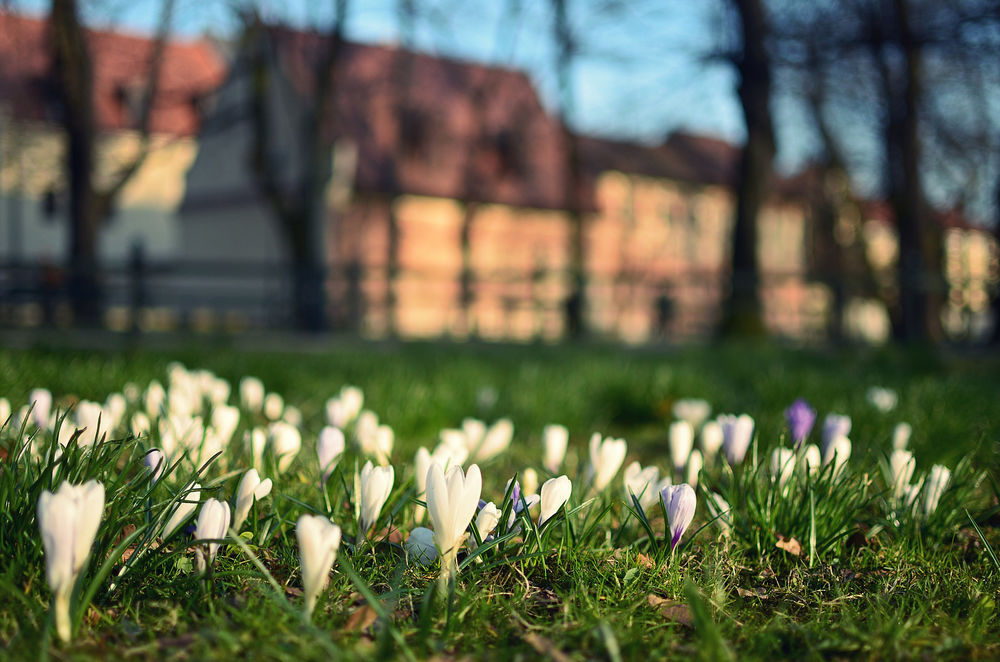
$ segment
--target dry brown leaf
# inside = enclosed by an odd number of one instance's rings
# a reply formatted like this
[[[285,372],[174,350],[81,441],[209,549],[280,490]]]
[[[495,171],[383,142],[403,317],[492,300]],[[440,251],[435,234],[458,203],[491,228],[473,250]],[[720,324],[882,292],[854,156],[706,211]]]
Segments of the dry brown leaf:
[[[369,605],[365,604],[354,610],[349,617],[345,626],[346,630],[362,631],[366,630],[374,624],[378,617],[377,611]]]
[[[541,655],[545,655],[557,662],[570,662],[571,658],[561,651],[551,640],[534,633],[528,633],[524,636],[524,640]]]
[[[693,618],[689,607],[687,604],[663,598],[654,594],[647,595],[647,603],[652,607],[657,609],[666,620],[677,623],[686,627],[693,627]]]
[[[802,548],[800,542],[792,536],[792,538],[788,538],[778,533],[778,540],[776,543],[776,547],[785,551],[786,552],[795,556],[800,556],[802,552]]]
[[[656,569],[656,563],[648,556],[642,553],[638,553],[636,558],[638,566],[648,569]]]
[[[302,589],[294,586],[286,586],[284,588],[285,592],[288,597],[302,597],[303,593]]]
[[[738,586],[736,589],[738,596],[745,598],[753,597],[761,599],[765,599],[767,596],[767,592],[762,588],[744,589]]]

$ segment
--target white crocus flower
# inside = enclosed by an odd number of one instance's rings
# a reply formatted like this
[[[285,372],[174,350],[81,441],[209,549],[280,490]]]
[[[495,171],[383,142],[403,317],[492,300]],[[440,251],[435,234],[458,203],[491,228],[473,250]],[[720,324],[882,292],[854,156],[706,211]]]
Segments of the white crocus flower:
[[[459,466],[450,468],[446,474],[438,463],[432,462],[427,474],[426,502],[429,518],[435,533],[436,543],[442,557],[442,583],[451,581],[457,573],[457,550],[466,537],[466,531],[477,509],[482,487],[482,480],[479,466],[472,464],[465,474]]]
[[[221,404],[217,404],[213,407],[210,419],[210,424],[223,446],[228,446],[240,422],[240,411],[238,407]]]
[[[339,462],[345,450],[345,438],[343,433],[339,428],[327,426],[320,431],[317,446],[317,454],[320,468],[321,482],[324,486]]]
[[[28,403],[31,408],[31,418],[35,425],[40,428],[44,428],[48,426],[52,410],[53,398],[51,392],[45,389],[39,388],[35,388],[29,395]]]
[[[102,484],[93,479],[82,485],[74,485],[64,481],[56,492],[43,491],[37,505],[37,516],[45,554],[47,580],[54,597],[54,613],[57,633],[62,641],[67,642],[71,639],[71,623],[69,609],[69,601],[78,578],[88,559],[102,517],[105,500],[105,492]]]
[[[540,496],[540,512],[538,522],[539,526],[552,517],[567,503],[571,495],[572,489],[572,481],[564,475],[547,480],[542,486]]]
[[[590,439],[589,446],[590,464],[588,470],[588,475],[593,489],[598,492],[604,489],[613,479],[621,467],[627,453],[627,445],[624,439],[602,438],[600,433],[594,433]]]
[[[872,386],[867,390],[866,397],[868,402],[882,413],[886,413],[892,410],[897,406],[898,400],[898,395],[896,391],[888,388],[877,386]]]
[[[470,455],[467,447],[465,434],[462,430],[452,429],[445,429],[440,432],[440,442],[433,452],[433,459],[438,462],[446,469],[452,466],[464,465]]]
[[[278,473],[284,473],[294,460],[301,448],[301,434],[297,428],[283,421],[274,421],[268,427],[268,443],[277,464]]]
[[[152,424],[149,418],[145,413],[140,411],[133,414],[130,423],[130,429],[134,437],[141,437],[148,436],[152,428]]]
[[[819,447],[814,444],[806,444],[801,450],[799,458],[799,466],[800,470],[807,474],[813,474],[817,472],[822,463],[822,455]]]
[[[493,458],[505,452],[509,448],[514,432],[513,422],[506,418],[497,421],[484,432],[479,443],[472,446],[470,437],[470,453],[469,460],[473,462],[482,462]]]
[[[304,609],[306,621],[310,619],[319,596],[329,583],[329,575],[337,556],[341,540],[341,529],[328,518],[318,515],[303,514],[296,523],[296,536],[298,543],[302,577],[303,591],[305,600]]]
[[[732,527],[731,507],[721,494],[710,492],[707,505],[710,514],[714,520],[715,525],[719,528],[721,535],[725,537],[731,535]]]
[[[267,446],[267,432],[262,428],[256,427],[244,433],[244,442],[247,453],[250,455],[253,467],[260,471],[264,469],[264,456]]]
[[[695,429],[707,419],[711,412],[711,406],[709,402],[703,399],[687,398],[677,400],[672,407],[672,412],[675,417],[690,424],[691,427]]]
[[[533,468],[527,468],[521,473],[520,482],[521,491],[523,495],[528,496],[538,494],[539,480],[537,473]]]
[[[631,505],[633,495],[635,496],[643,510],[647,511],[656,504],[659,497],[659,470],[656,466],[650,465],[644,468],[637,461],[633,461],[624,469],[623,480],[627,502]]]
[[[268,420],[277,421],[281,419],[285,406],[283,398],[280,394],[272,392],[266,395],[263,402],[263,413]]]
[[[833,462],[834,466],[833,474],[835,476],[839,475],[846,465],[852,453],[852,442],[846,436],[840,436],[833,439],[826,449],[823,456],[823,462],[824,466]]]
[[[250,469],[245,473],[238,486],[235,498],[235,506],[233,514],[232,528],[238,532],[246,519],[252,506],[255,502],[263,499],[269,494],[272,488],[272,479],[266,479],[262,481],[256,469]]]
[[[364,410],[359,413],[354,426],[354,437],[360,447],[364,450],[366,446],[372,444],[372,438],[376,435],[379,424],[378,416],[373,412],[369,410]]]
[[[696,494],[693,488],[687,484],[667,487],[660,493],[667,512],[669,530],[671,542],[671,553],[673,553],[680,541],[683,534],[692,521],[696,507]]]
[[[724,439],[723,431],[721,425],[715,420],[705,422],[701,430],[700,439],[700,444],[704,460],[709,463],[713,462],[718,452],[722,447]]]
[[[150,418],[154,420],[160,417],[164,412],[164,406],[167,396],[165,389],[158,380],[153,380],[147,387],[143,397],[143,405],[145,412]]]
[[[265,388],[261,380],[255,377],[248,376],[241,379],[239,386],[239,390],[241,406],[247,411],[253,413],[258,413],[264,408]]]
[[[912,426],[905,422],[901,422],[894,427],[892,439],[892,446],[893,450],[905,450],[907,447],[912,434]]]
[[[228,503],[212,498],[206,501],[203,505],[196,524],[195,537],[198,541],[206,540],[211,541],[220,540],[226,537],[230,522],[231,514],[230,508]],[[209,542],[195,548],[198,573],[203,575],[209,566],[213,563],[219,546],[219,542]]]
[[[120,393],[111,393],[105,401],[104,410],[104,418],[107,423],[107,429],[112,430],[117,429],[121,423],[128,405],[125,396]]]
[[[889,460],[891,487],[893,498],[898,502],[902,497],[905,490],[909,485],[915,469],[915,459],[910,451],[903,450],[894,450],[891,454]]]
[[[721,415],[718,420],[723,432],[723,449],[728,462],[732,467],[742,463],[752,441],[755,423],[753,418],[746,414],[738,415]]]
[[[470,455],[478,448],[486,434],[488,428],[486,424],[481,420],[469,417],[462,421],[462,431],[465,436],[466,447]]]
[[[293,405],[286,405],[282,414],[282,420],[294,426],[299,427],[302,425],[303,417],[300,409]]]
[[[951,476],[951,471],[946,467],[942,465],[934,464],[925,483],[923,505],[923,509],[925,517],[929,516],[937,509],[941,496],[947,487]]]
[[[375,466],[368,460],[361,471],[356,484],[357,490],[357,503],[359,523],[359,537],[364,538],[377,521],[382,509],[392,490],[394,479],[394,470],[392,466]]]
[[[82,446],[89,446],[100,440],[101,434],[107,430],[107,423],[103,419],[104,409],[99,403],[82,399],[76,405],[74,411],[77,428],[85,431],[80,435],[78,443]]]
[[[564,426],[555,424],[546,426],[543,430],[544,456],[543,465],[546,470],[552,473],[558,472],[565,458],[568,445],[569,435],[568,429]]]
[[[830,445],[839,437],[847,437],[850,433],[852,426],[852,422],[850,416],[834,413],[829,413],[824,419],[822,426],[821,437],[822,442],[821,451],[824,455]]]
[[[422,565],[428,565],[434,562],[437,558],[438,554],[434,532],[425,527],[416,527],[410,533],[404,545],[404,547],[409,557],[415,562]]]
[[[166,467],[166,459],[164,454],[159,448],[153,448],[143,457],[143,463],[151,478],[154,483],[159,479]]]
[[[485,542],[487,537],[491,535],[499,523],[502,513],[498,506],[492,502],[487,502],[480,510],[476,517],[475,522],[476,530],[479,534],[481,539]],[[474,551],[478,546],[474,536],[470,536],[468,540],[469,548]]]
[[[780,447],[773,449],[770,459],[770,471],[772,478],[778,482],[779,487],[783,488],[791,477],[794,471],[796,462],[795,453],[791,448]]]
[[[686,421],[679,421],[672,423],[669,427],[669,447],[674,470],[680,473],[687,463],[688,458],[691,453],[693,447],[694,431],[690,423]]]
[[[362,390],[355,386],[345,385],[340,392],[340,401],[343,408],[343,412],[346,419],[346,423],[349,423],[357,418],[361,411],[364,403],[364,395]]]
[[[161,539],[166,540],[193,515],[199,504],[201,484],[193,483],[185,489],[184,493],[177,501],[170,516],[167,520],[162,530]]]
[[[697,488],[697,486],[704,463],[702,453],[696,449],[690,453],[684,472],[685,482]]]
[[[365,449],[366,453],[375,457],[377,461],[380,465],[385,466],[390,463],[390,458],[394,445],[394,431],[389,425],[381,424],[375,429],[375,433],[370,440],[371,442],[370,447]]]
[[[9,400],[6,398],[0,397],[0,428],[10,419],[12,413],[12,409]]]

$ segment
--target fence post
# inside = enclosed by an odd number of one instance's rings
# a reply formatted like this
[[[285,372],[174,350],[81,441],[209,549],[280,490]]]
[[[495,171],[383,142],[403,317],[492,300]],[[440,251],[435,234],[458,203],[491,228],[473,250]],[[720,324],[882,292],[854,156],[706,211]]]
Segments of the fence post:
[[[136,242],[132,246],[130,260],[129,279],[130,291],[130,333],[137,336],[140,330],[139,320],[140,314],[146,303],[146,289],[145,285],[146,271],[146,263],[143,244]]]

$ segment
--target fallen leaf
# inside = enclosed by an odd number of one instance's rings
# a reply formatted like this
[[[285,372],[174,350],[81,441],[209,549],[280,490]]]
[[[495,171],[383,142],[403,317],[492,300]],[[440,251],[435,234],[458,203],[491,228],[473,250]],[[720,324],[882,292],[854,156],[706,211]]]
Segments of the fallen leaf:
[[[534,633],[528,633],[524,636],[524,640],[541,655],[545,655],[557,662],[570,662],[571,658],[560,650],[551,640]]]
[[[638,553],[636,558],[638,566],[648,569],[655,569],[656,565],[654,561],[648,556],[642,553]]]
[[[286,586],[284,589],[287,596],[290,597],[302,597],[303,593],[302,589],[294,586]]]
[[[763,588],[745,589],[738,587],[736,589],[738,596],[745,598],[754,597],[760,599],[765,599],[767,596],[767,592]]]
[[[693,627],[693,618],[689,606],[685,603],[675,601],[660,597],[654,594],[647,595],[647,602],[651,607],[656,608],[665,619],[669,621],[674,622],[686,627]]]
[[[776,547],[785,551],[786,552],[795,556],[800,556],[802,552],[802,547],[798,540],[793,537],[791,538],[787,538],[780,534],[778,534],[778,540],[776,543]]]
[[[377,612],[369,605],[365,604],[354,610],[349,617],[345,625],[345,629],[349,630],[360,631],[366,630],[372,626],[378,618]]]

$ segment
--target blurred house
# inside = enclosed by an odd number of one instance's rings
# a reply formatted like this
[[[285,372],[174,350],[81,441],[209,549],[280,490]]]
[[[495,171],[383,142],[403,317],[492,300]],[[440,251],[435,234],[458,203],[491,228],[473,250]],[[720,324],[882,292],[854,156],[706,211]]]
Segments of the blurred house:
[[[31,266],[40,262],[61,265],[68,253],[67,186],[64,162],[65,141],[58,120],[62,111],[52,78],[48,21],[0,11],[0,259]],[[112,263],[127,258],[135,244],[141,244],[152,257],[175,257],[178,241],[174,212],[183,196],[184,176],[197,151],[196,135],[202,114],[225,73],[225,62],[209,43],[173,41],[165,48],[160,84],[151,115],[152,148],[148,157],[123,190],[116,212],[100,231],[99,257]],[[107,179],[139,150],[138,121],[139,105],[148,79],[153,46],[151,38],[104,31],[88,31],[89,45],[93,61],[95,115],[99,131],[97,166],[98,179]]]
[[[375,336],[393,332],[405,336],[475,335],[491,338],[559,338],[563,333],[564,305],[569,293],[570,203],[580,204],[585,213],[588,326],[599,335],[633,341],[707,334],[715,323],[725,277],[737,148],[715,139],[676,133],[661,145],[649,146],[579,136],[577,150],[582,177],[575,202],[568,197],[567,136],[556,118],[545,112],[526,73],[384,46],[346,44],[333,69],[335,96],[328,127],[335,140],[329,216],[322,233],[330,270],[330,307],[334,318]],[[201,149],[190,171],[180,218],[181,253],[188,259],[230,260],[238,237],[240,257],[279,266],[287,260],[285,240],[249,170],[255,130],[250,115],[252,65],[246,52],[237,56],[200,135]],[[768,276],[763,293],[768,322],[776,332],[796,336],[821,331],[826,291],[806,282],[805,235],[806,199],[784,189],[772,198],[761,219],[761,259]],[[309,76],[321,35],[275,28],[267,32],[272,95],[267,104],[276,125],[266,151],[287,173],[290,187],[301,177],[301,150],[294,127],[311,95]]]

